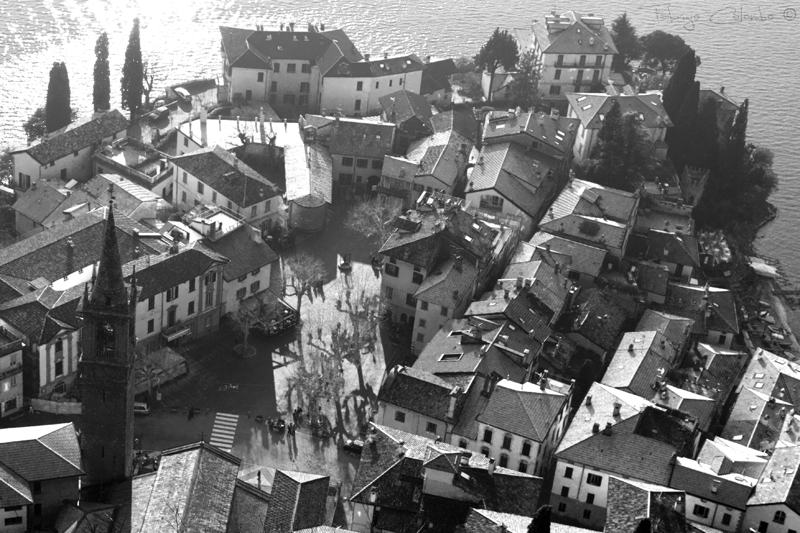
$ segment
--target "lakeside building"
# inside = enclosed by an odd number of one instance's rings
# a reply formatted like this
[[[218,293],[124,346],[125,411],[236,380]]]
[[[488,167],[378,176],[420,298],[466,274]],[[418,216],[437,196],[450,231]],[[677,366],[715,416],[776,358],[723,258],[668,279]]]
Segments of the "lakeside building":
[[[172,167],[169,163],[171,156],[133,138],[126,137],[103,146],[92,155],[94,175],[108,173],[119,175],[156,194],[168,201],[172,200],[172,182],[169,178],[172,174]]]
[[[427,56],[425,59],[426,68],[423,72],[421,85],[419,94],[427,99],[429,103],[438,107],[446,107],[452,104],[453,91],[452,84],[452,77],[459,72],[452,58],[435,61],[431,61],[431,57]]]
[[[33,183],[46,178],[55,183],[60,181],[62,186],[73,180],[80,182],[88,181],[92,176],[92,156],[99,147],[125,135],[129,125],[128,120],[117,110],[113,110],[74,122],[57,131],[48,134],[41,140],[27,147],[16,149],[10,151],[14,164],[12,187],[19,191],[26,191]]]

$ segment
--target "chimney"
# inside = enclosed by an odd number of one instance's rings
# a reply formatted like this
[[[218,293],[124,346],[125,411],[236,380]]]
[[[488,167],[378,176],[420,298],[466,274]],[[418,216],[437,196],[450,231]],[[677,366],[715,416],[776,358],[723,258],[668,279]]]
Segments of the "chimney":
[[[458,290],[454,290],[453,293],[453,298],[457,303],[459,295],[459,291]]]
[[[178,253],[179,249],[178,241],[174,240],[170,248],[169,252],[172,256]]]
[[[389,52],[384,52],[384,59],[388,59],[389,54],[387,53]]]
[[[606,426],[603,431],[603,434],[609,436],[612,434],[612,424],[609,422],[607,422]]]
[[[325,31],[325,25],[324,23],[320,23],[320,29],[321,31]]]
[[[449,403],[447,415],[447,419],[454,419],[456,406],[458,398],[459,387],[455,386],[451,392],[449,398]]]
[[[532,281],[532,279],[530,278],[525,278],[524,283],[525,288],[530,288]]]
[[[721,86],[720,91],[721,94],[724,94],[725,88],[724,86]]]
[[[453,257],[454,263],[454,267],[458,272],[462,272],[463,264],[462,265],[463,258],[459,255],[457,255]]]
[[[201,140],[201,144],[204,148],[207,147],[207,117],[208,113],[205,107],[202,106],[200,116]]]
[[[523,283],[523,277],[521,276],[517,276],[516,281],[516,286],[518,289],[522,287]]]
[[[496,461],[495,458],[490,458],[489,461],[488,472],[490,476],[494,474]]]
[[[509,289],[506,288],[504,291],[504,298],[507,299],[509,298]]]
[[[369,53],[365,53],[364,55],[363,53],[364,61],[368,62],[369,60],[370,62],[370,55]]]
[[[593,425],[592,430],[592,434],[600,432],[599,423],[595,422]]]
[[[620,416],[620,412],[621,404],[618,400],[613,403],[613,416],[618,417],[616,416]]]

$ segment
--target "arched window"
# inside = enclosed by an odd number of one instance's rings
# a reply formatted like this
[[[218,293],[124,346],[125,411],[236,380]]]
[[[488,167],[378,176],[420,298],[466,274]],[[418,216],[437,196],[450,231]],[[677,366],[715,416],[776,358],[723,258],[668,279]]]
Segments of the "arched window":
[[[488,447],[484,446],[481,449],[481,454],[482,454],[488,458],[490,453],[490,451]]]
[[[500,457],[499,466],[504,468],[508,466],[509,457],[507,454],[503,453]]]
[[[785,524],[786,514],[784,511],[779,510],[775,512],[773,520],[776,523],[781,524]]]
[[[527,473],[528,466],[528,462],[524,460],[521,460],[519,464],[519,471],[522,473]]]

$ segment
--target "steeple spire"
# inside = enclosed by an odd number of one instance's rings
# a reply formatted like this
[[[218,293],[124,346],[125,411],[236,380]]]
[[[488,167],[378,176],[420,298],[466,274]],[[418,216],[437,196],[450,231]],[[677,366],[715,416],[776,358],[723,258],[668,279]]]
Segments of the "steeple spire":
[[[93,285],[90,300],[92,304],[111,307],[128,306],[127,292],[123,278],[121,261],[118,247],[113,209],[113,196],[109,203],[109,210],[106,225],[97,277]]]

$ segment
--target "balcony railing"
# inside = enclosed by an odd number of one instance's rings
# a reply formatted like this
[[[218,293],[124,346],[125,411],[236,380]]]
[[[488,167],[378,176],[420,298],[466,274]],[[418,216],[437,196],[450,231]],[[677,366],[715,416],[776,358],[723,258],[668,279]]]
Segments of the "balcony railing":
[[[0,330],[0,357],[7,355],[13,352],[21,350],[25,345],[24,340],[5,329]]]

